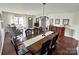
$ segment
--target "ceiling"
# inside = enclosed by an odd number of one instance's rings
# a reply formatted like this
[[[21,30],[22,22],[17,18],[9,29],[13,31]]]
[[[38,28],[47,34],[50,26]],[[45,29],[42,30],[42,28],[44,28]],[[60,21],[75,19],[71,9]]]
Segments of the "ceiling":
[[[19,13],[27,14],[34,15],[40,15],[41,14],[42,16],[43,10],[42,12],[43,8],[43,7],[42,3],[0,3],[0,11],[5,11]],[[67,12],[65,13],[69,12],[67,13],[72,12],[70,13],[75,12],[79,11],[79,3],[47,3],[45,6],[45,14],[54,13],[62,13]]]

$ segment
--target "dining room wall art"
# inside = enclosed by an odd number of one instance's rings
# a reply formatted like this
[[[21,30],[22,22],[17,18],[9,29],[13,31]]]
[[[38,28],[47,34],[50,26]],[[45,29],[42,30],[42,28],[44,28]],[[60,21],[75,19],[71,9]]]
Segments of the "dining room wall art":
[[[69,25],[69,19],[63,19],[63,25]]]

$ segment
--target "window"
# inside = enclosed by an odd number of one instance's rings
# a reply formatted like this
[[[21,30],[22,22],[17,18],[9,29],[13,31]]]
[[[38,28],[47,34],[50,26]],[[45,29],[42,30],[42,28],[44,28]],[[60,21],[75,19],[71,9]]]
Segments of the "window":
[[[16,16],[12,18],[11,23],[13,23],[17,25],[23,25],[23,19],[25,18],[21,17],[16,17]]]
[[[18,22],[20,23],[17,23],[23,25],[23,20],[24,18],[23,17],[19,17],[19,21]]]

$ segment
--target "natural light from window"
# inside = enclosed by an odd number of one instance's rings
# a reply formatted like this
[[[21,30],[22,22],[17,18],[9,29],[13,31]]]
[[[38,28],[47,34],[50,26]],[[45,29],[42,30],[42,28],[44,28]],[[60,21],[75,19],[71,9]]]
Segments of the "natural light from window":
[[[19,25],[23,25],[23,23],[24,17],[15,17],[17,16],[11,18],[11,24]]]

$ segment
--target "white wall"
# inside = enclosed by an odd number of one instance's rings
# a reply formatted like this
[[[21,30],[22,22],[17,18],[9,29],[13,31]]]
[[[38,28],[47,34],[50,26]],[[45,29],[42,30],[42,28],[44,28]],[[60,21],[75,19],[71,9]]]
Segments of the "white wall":
[[[3,20],[1,18],[0,21],[0,55],[2,52],[4,41],[5,34],[4,31]],[[0,16],[1,16],[1,15],[0,14]]]
[[[75,26],[79,25],[79,12],[75,12],[74,15],[74,25],[77,25]]]
[[[5,34],[4,31],[4,29],[0,29],[0,36],[1,34],[0,39],[0,54],[2,54],[3,47]]]
[[[6,28],[7,24],[11,24],[11,17],[15,16],[14,15],[10,13],[4,12],[2,12],[2,18],[4,22],[4,25]]]
[[[79,12],[75,12],[74,15],[74,22],[73,20],[74,25],[75,26],[73,26],[75,30],[74,37],[75,39],[79,40]]]

